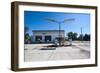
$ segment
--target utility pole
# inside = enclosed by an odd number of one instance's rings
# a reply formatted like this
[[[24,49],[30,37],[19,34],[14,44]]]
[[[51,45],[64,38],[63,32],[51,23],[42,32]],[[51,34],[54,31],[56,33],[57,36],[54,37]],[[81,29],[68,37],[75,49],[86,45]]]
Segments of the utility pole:
[[[83,37],[82,26],[81,29],[81,41],[83,41]]]

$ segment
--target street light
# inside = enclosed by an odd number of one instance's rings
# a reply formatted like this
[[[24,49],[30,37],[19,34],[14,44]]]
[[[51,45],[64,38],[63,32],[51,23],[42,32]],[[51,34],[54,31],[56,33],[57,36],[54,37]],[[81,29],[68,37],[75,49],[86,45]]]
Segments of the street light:
[[[73,18],[69,19],[65,19],[62,21],[58,21],[54,19],[46,18],[44,19],[51,22],[54,22],[58,24],[59,24],[59,46],[61,46],[61,24],[69,21],[74,21],[76,19]]]

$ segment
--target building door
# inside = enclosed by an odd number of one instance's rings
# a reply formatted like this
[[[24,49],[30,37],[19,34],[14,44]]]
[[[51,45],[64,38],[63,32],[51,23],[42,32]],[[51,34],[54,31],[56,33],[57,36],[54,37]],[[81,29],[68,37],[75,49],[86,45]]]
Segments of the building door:
[[[42,42],[42,36],[35,36],[35,41],[38,42]]]
[[[52,40],[51,36],[45,36],[45,42],[51,42],[51,38]]]

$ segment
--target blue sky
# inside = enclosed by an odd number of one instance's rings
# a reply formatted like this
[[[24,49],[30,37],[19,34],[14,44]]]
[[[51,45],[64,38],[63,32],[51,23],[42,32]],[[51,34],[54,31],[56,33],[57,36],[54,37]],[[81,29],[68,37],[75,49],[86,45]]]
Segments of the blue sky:
[[[29,27],[29,34],[32,35],[32,30],[59,30],[59,25],[56,23],[45,20],[45,18],[55,19],[56,20],[60,22],[66,19],[70,19],[72,18],[76,19],[73,21],[69,21],[61,24],[61,29],[64,30],[65,30],[65,36],[68,32],[72,31],[73,32],[78,32],[76,33],[81,34],[81,26],[82,28],[83,34],[88,33],[86,34],[90,34],[90,14],[76,13],[70,13],[56,12],[46,12],[32,11],[24,11],[24,25],[25,27]]]

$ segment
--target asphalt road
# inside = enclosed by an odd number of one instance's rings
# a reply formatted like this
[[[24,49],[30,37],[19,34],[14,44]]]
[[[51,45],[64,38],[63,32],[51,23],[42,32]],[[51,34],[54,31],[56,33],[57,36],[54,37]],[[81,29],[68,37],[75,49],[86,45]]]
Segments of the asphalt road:
[[[90,58],[90,42],[74,42],[73,41],[72,46],[68,46],[56,47],[45,47],[43,46],[51,45],[53,44],[25,44],[25,48],[24,53],[25,51],[25,57],[24,58],[25,62],[38,61],[44,61],[59,60],[66,60],[81,59],[86,59]]]

